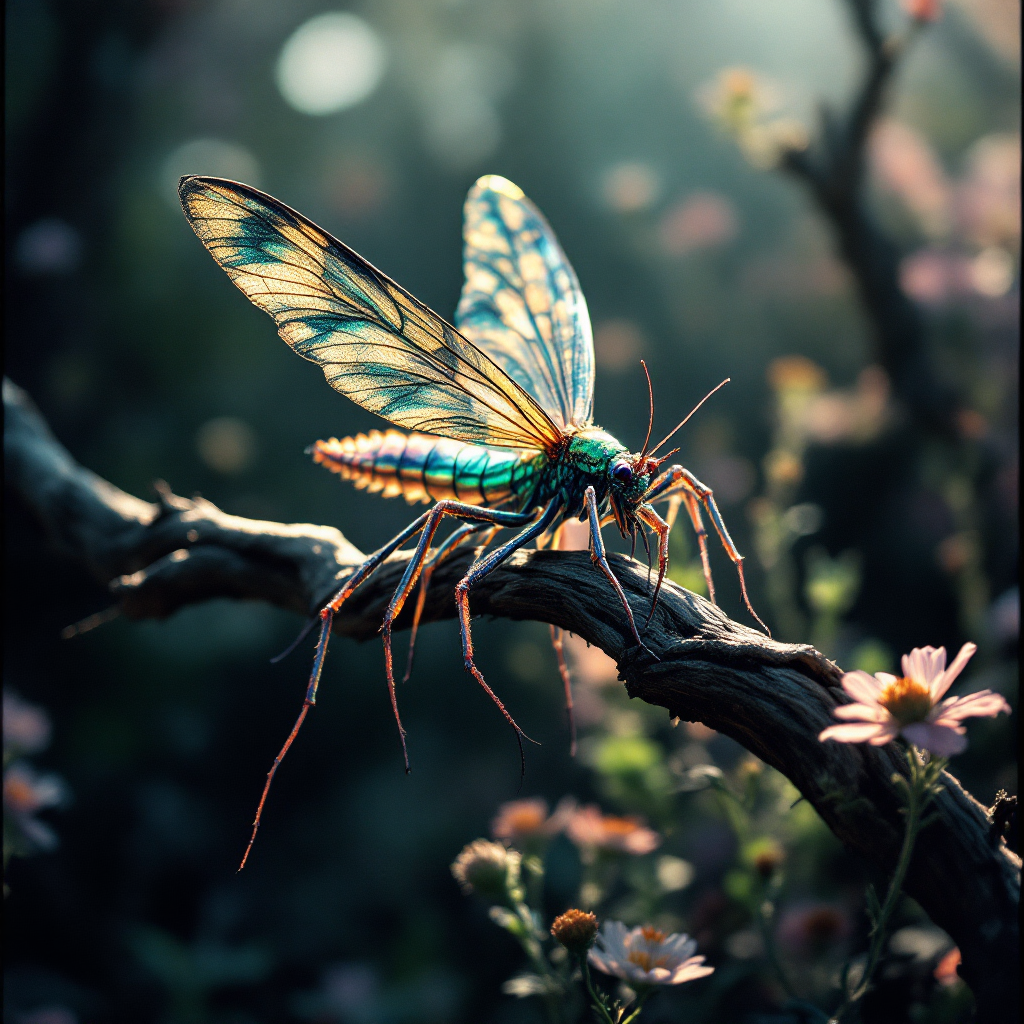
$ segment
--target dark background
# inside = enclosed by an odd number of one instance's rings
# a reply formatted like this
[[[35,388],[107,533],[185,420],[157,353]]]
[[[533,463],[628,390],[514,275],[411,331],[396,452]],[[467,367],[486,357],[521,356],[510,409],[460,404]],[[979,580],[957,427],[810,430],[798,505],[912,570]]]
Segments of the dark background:
[[[763,460],[784,445],[772,361],[799,354],[824,370],[819,424],[801,439],[802,472],[783,503],[818,506],[820,528],[793,543],[791,602],[844,668],[874,656],[879,668],[913,646],[980,643],[965,685],[998,689],[1016,705],[1018,200],[1004,154],[1019,146],[1017,6],[992,0],[950,4],[899,69],[887,115],[898,129],[874,142],[870,207],[907,255],[904,282],[923,304],[934,362],[971,416],[959,441],[906,435],[878,424],[868,439],[842,427],[841,404],[856,401],[858,374],[875,361],[871,324],[832,245],[829,226],[796,183],[747,161],[706,112],[708,85],[723,68],[744,64],[762,74],[779,115],[812,123],[819,98],[840,102],[856,83],[860,58],[841,2],[616,3],[381,0],[354,8],[383,46],[385,69],[372,95],[350,108],[315,116],[288,105],[274,77],[282,45],[321,5],[263,0],[11,1],[6,10],[6,373],[34,397],[56,434],[78,460],[126,491],[151,499],[155,478],[244,517],[334,524],[369,551],[409,521],[408,505],[359,493],[313,466],[302,450],[313,440],[379,426],[279,342],[269,321],[234,290],[188,228],[172,189],[180,173],[213,173],[253,182],[322,224],[447,318],[460,290],[461,200],[479,173],[501,173],[521,186],[551,221],[587,295],[597,339],[596,420],[636,448],[648,415],[639,357],[650,365],[662,433],[725,375],[733,380],[678,437],[683,462],[713,486],[747,566],[753,604],[785,640],[813,639],[785,632],[766,582],[756,501],[775,501]],[[446,866],[519,788],[517,746],[492,704],[464,675],[452,622],[424,628],[417,672],[400,693],[414,771],[404,777],[377,643],[334,642],[316,708],[278,778],[249,868],[235,875],[264,775],[300,706],[309,652],[268,665],[302,625],[296,616],[265,607],[215,602],[155,623],[116,622],[64,643],[61,628],[108,605],[105,589],[50,549],[26,510],[6,499],[5,685],[48,710],[54,742],[36,763],[63,776],[72,799],[47,817],[62,839],[58,851],[12,860],[7,877],[5,1018],[15,1022],[41,1007],[63,1007],[72,1021],[521,1020],[532,1011],[499,992],[519,953],[453,883]],[[594,796],[594,773],[569,757],[560,689],[544,625],[481,621],[474,629],[482,669],[539,748],[531,748],[523,794]],[[980,801],[1017,786],[1010,720],[971,725],[972,747],[955,768]],[[832,632],[804,591],[816,550],[861,559],[850,599]],[[332,979],[389,993],[386,1011],[310,1010]],[[711,550],[721,604],[742,620],[737,584],[721,549]],[[714,857],[680,908],[683,926],[715,874]],[[660,717],[645,726],[670,752],[680,742]],[[839,870],[843,855],[830,847],[807,877]],[[981,203],[1002,227],[979,228],[969,203]],[[692,568],[692,545],[680,541],[676,569]],[[723,739],[717,753],[729,765],[738,755]]]

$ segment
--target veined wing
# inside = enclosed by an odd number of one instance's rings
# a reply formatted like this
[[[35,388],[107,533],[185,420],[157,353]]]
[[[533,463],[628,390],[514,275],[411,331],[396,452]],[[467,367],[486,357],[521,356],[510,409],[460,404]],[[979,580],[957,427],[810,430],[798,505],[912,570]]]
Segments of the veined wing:
[[[329,383],[356,403],[402,427],[464,441],[505,447],[548,450],[558,443],[562,433],[538,404],[495,362],[431,310],[342,243],[287,206],[250,186],[216,178],[186,177],[178,185],[184,212],[199,238],[236,285],[254,304],[272,316],[284,341],[300,355],[320,365]]]
[[[532,396],[561,429],[589,425],[593,414],[594,361],[591,326],[587,306],[574,272],[547,222],[517,186],[500,176],[482,176],[468,193],[464,211],[464,257],[465,281],[454,323],[468,339],[481,348]]]

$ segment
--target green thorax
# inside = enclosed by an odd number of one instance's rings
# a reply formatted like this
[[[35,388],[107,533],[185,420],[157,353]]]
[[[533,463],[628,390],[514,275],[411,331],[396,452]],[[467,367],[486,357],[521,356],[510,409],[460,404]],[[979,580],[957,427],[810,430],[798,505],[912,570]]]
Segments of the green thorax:
[[[544,505],[553,498],[558,498],[563,505],[567,516],[578,516],[583,509],[584,495],[587,486],[594,486],[599,504],[603,507],[607,499],[609,484],[609,465],[613,459],[628,454],[628,449],[607,432],[597,427],[589,427],[570,436],[560,451],[551,456],[543,453],[522,457],[513,476],[513,489],[526,509]]]

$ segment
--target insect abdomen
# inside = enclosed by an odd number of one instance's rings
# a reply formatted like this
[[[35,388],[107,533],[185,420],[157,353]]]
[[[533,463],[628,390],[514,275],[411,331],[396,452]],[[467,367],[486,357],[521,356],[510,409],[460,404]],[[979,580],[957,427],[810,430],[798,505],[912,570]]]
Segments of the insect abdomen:
[[[517,495],[524,478],[524,463],[532,461],[537,453],[521,454],[419,433],[406,434],[393,430],[375,431],[346,438],[315,442],[310,451],[316,462],[352,481],[356,487],[387,498],[402,495],[411,504],[449,498],[472,504],[492,507],[503,504]]]

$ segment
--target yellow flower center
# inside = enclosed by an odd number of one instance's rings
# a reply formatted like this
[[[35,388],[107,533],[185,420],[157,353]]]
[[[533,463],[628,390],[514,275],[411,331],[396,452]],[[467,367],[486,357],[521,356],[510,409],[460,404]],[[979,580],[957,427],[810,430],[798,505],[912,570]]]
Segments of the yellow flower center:
[[[667,956],[654,957],[649,951],[631,951],[627,956],[628,962],[635,965],[648,972],[658,967],[664,967],[668,960]]]
[[[659,944],[665,941],[667,934],[649,925],[641,928],[641,933],[646,941]]]
[[[924,721],[932,709],[933,704],[929,688],[925,683],[906,677],[895,679],[884,687],[878,699],[878,703],[887,710],[902,727]]]
[[[622,836],[627,836],[637,831],[639,826],[635,819],[611,816],[607,816],[603,818],[602,824],[606,832],[611,835]]]
[[[540,807],[524,807],[513,810],[507,815],[506,823],[510,830],[516,833],[524,835],[533,833],[540,830],[545,823],[546,815]]]

